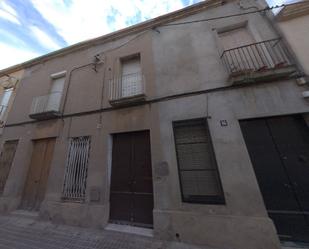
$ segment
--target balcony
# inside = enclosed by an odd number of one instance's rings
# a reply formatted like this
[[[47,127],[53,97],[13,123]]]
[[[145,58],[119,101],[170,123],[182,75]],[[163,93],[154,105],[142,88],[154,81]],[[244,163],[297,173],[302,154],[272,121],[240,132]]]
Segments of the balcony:
[[[230,78],[233,83],[236,84],[252,82],[267,81],[288,77],[289,76],[297,71],[296,66],[292,62],[288,51],[280,39],[272,39],[231,49],[224,51],[221,57],[229,73]]]
[[[30,118],[35,119],[41,120],[48,119],[60,116],[61,115],[60,110],[60,103],[62,95],[62,92],[54,92],[47,95],[35,97],[32,102],[31,109],[29,115]]]
[[[140,73],[134,73],[132,74],[124,75],[120,77],[117,77],[109,81],[109,101],[111,105],[120,105],[143,101],[145,100],[145,80],[144,76]]]

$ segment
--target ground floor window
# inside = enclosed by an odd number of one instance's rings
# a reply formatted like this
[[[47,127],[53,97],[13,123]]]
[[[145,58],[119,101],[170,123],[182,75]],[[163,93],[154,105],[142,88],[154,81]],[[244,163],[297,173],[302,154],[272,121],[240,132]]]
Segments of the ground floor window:
[[[184,202],[214,204],[224,204],[224,197],[222,189],[218,170],[214,153],[206,119],[197,119],[173,122],[174,135],[179,172],[180,181],[182,193],[182,198]]]
[[[91,140],[89,136],[70,138],[68,151],[68,155],[66,164],[64,181],[63,192],[63,199],[70,200],[84,200],[85,196],[86,186],[86,182],[88,166],[88,162],[90,147],[90,142]]]

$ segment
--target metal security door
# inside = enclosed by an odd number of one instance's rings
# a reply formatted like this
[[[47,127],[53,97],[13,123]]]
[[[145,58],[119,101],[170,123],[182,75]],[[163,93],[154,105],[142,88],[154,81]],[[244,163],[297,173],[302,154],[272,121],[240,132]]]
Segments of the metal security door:
[[[17,140],[12,140],[14,141],[6,141],[4,144],[3,149],[0,156],[0,193],[1,195],[3,191],[5,186],[6,181],[8,177],[11,166],[13,161],[17,146],[18,142]]]
[[[273,219],[279,235],[281,239],[286,240],[309,242],[309,207],[308,203],[309,199],[309,184],[307,179],[309,179],[309,130],[302,116],[297,115],[290,116],[241,121],[241,127],[254,168],[269,216]]]
[[[153,221],[153,217],[152,213],[153,209],[153,199],[152,176],[151,165],[150,142],[149,131],[140,131],[142,132],[137,132],[117,134],[113,135],[112,173],[111,178],[110,203],[110,221],[114,223],[135,225],[137,226],[152,227]]]
[[[21,205],[21,209],[34,210],[39,210],[40,205],[44,198],[49,172],[50,165],[52,158],[54,147],[55,141],[54,137],[50,139],[43,139],[34,141],[33,148],[32,156],[30,166],[28,172],[27,179],[24,188]]]

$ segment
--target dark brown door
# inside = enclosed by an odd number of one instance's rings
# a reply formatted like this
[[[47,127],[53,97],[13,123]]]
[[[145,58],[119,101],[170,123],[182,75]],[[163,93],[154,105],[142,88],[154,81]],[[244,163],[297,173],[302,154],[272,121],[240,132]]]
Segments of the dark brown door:
[[[247,146],[250,156],[269,215],[273,220],[281,239],[286,240],[309,242],[309,141],[309,129],[302,116],[296,115],[294,116],[288,116],[263,119],[240,121],[241,127]]]
[[[139,226],[152,227],[153,221],[153,197],[152,174],[149,131],[139,131],[141,132],[123,133],[113,135],[113,143],[112,166],[110,198],[110,221],[115,223],[124,224],[129,224]]]
[[[34,210],[39,210],[40,205],[44,198],[49,172],[50,165],[52,158],[54,147],[55,141],[54,137],[50,139],[45,139],[37,140],[33,142],[33,149],[31,161],[24,189],[21,205],[21,209]]]
[[[10,170],[14,157],[16,150],[18,142],[18,140],[13,140],[11,141],[6,141],[4,144],[3,149],[0,156],[0,194],[2,194],[5,186],[6,181],[8,177]]]

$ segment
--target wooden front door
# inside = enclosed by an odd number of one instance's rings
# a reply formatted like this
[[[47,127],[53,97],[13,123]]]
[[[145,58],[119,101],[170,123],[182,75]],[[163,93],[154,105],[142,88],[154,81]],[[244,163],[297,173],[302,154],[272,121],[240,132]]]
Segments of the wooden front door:
[[[286,240],[309,242],[309,140],[309,129],[302,116],[297,115],[293,116],[289,116],[261,119],[241,121],[241,127],[250,156],[269,216],[273,220],[281,239]]]
[[[3,149],[0,156],[0,194],[2,194],[5,186],[5,184],[9,174],[16,150],[18,142],[18,140],[13,140],[11,141],[6,141],[4,144]]]
[[[40,205],[44,198],[49,172],[50,165],[52,158],[54,147],[55,142],[55,138],[51,138],[49,139],[45,139],[37,140],[33,142],[33,149],[31,161],[29,168],[27,177],[22,198],[21,207],[22,209],[33,210],[39,210]]]
[[[152,227],[153,221],[153,197],[152,174],[149,131],[141,131],[139,132],[125,133],[113,135],[112,171],[111,176],[110,203],[110,221],[114,223],[135,225],[137,226]]]

